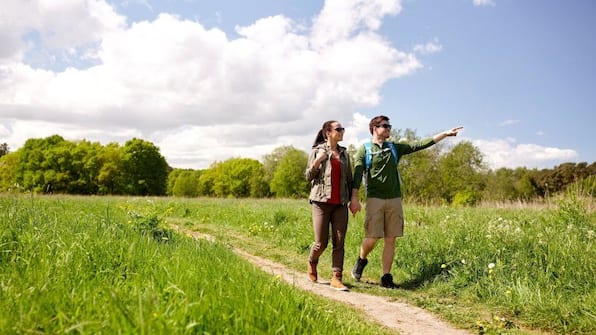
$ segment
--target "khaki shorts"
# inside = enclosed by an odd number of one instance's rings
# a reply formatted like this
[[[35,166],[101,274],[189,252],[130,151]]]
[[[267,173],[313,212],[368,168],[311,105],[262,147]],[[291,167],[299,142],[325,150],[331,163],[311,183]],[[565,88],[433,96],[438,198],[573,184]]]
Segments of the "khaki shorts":
[[[365,236],[372,238],[395,237],[399,237],[403,236],[404,226],[403,212],[401,198],[384,199],[376,198],[367,198],[366,203],[365,228]]]

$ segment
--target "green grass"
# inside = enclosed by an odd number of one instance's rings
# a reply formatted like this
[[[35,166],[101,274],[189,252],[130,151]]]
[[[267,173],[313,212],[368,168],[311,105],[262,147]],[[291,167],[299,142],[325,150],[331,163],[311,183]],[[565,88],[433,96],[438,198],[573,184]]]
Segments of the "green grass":
[[[455,300],[467,302],[472,306],[480,304],[495,315],[487,321],[499,319],[498,325],[510,326],[517,325],[561,333],[592,333],[596,323],[594,314],[596,303],[595,263],[596,255],[593,245],[594,216],[590,217],[581,208],[579,202],[564,200],[556,211],[465,209],[433,213],[426,224],[421,222],[428,217],[424,209],[414,209],[410,216],[421,223],[402,243],[401,251],[396,259],[400,276],[408,288],[420,290],[432,297],[451,297]]]
[[[298,291],[259,271],[233,254],[226,245],[232,245],[274,260],[300,271],[305,271],[309,248],[313,238],[310,207],[306,200],[59,197],[9,197],[0,197],[0,310],[8,312],[0,315],[0,328],[7,333],[225,333],[315,332],[322,333],[378,333],[379,327],[363,323],[352,310]],[[455,324],[479,334],[525,334],[532,330],[564,334],[592,334],[596,328],[596,274],[594,240],[596,224],[593,201],[568,196],[549,209],[521,208],[477,208],[421,207],[405,204],[406,235],[398,240],[393,274],[401,290],[384,290],[376,285],[381,274],[380,245],[372,252],[362,282],[353,282],[348,273],[356,259],[363,232],[363,213],[350,220],[346,244],[345,282],[352,290],[409,301],[434,312]],[[216,236],[218,243],[198,241],[173,233],[167,224],[176,224]],[[330,246],[321,259],[319,270],[321,276],[330,275]]]
[[[560,200],[555,209],[518,208],[514,209],[427,207],[405,206],[406,222],[406,236],[398,240],[393,271],[397,282],[404,289],[395,291],[382,290],[375,284],[381,275],[380,244],[370,256],[370,262],[364,274],[364,283],[346,281],[353,290],[404,299],[435,312],[457,324],[481,334],[526,333],[525,328],[558,333],[592,334],[596,328],[596,275],[594,242],[595,214],[587,210],[586,200],[569,197]],[[169,221],[216,235],[219,239],[303,271],[313,236],[308,202],[301,200],[233,200],[200,199],[196,200],[174,200],[162,204],[173,211],[168,217]],[[363,215],[359,214],[355,219],[351,217],[347,236],[345,272],[349,272],[357,255],[362,236]],[[320,264],[321,272],[330,267],[330,252],[326,250]]]
[[[375,334],[388,332],[366,321],[354,310],[301,291],[259,270],[236,255],[225,244],[196,240],[173,232],[164,225],[163,216],[174,215],[172,209],[180,202],[165,199],[131,198],[0,196],[0,334],[53,334],[64,333],[87,334],[235,334],[350,333]],[[224,207],[216,208],[221,202],[212,202],[212,209],[218,209],[219,215],[234,214]],[[203,208],[201,201],[185,203]]]

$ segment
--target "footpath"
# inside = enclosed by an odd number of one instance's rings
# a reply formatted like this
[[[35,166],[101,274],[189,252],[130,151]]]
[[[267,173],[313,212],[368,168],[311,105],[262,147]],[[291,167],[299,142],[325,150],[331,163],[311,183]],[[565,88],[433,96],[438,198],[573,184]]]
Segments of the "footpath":
[[[391,301],[387,298],[355,292],[348,292],[338,291],[330,287],[328,282],[313,283],[308,280],[305,272],[300,272],[290,269],[283,265],[248,253],[233,246],[233,251],[267,273],[280,278],[298,288],[337,301],[347,304],[361,310],[373,320],[383,326],[405,335],[471,335],[468,331],[455,328],[446,322],[438,318],[431,313],[421,308],[401,302]],[[213,236],[208,235],[195,231],[190,231],[174,225],[174,229],[190,235],[197,239],[216,240]]]

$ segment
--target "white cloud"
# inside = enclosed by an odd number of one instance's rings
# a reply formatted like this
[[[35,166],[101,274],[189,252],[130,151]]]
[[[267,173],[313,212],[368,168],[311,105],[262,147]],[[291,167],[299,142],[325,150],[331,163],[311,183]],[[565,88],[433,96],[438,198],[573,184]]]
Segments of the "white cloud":
[[[23,37],[30,36],[33,31],[38,35],[43,47],[52,50],[62,49],[72,54],[79,48],[87,47],[100,40],[107,33],[125,28],[126,20],[123,16],[117,14],[111,6],[104,1],[86,0],[33,0],[29,1],[15,0],[4,0],[0,12],[0,36],[0,65],[22,60],[28,47],[35,41],[28,41]]]
[[[247,26],[235,28],[239,37],[231,39],[220,28],[207,29],[198,22],[185,20],[169,14],[161,14],[153,21],[144,21],[125,26],[125,19],[104,1],[71,0],[26,2],[29,7],[16,0],[9,0],[13,17],[25,17],[17,29],[0,30],[2,41],[18,41],[27,30],[38,31],[43,45],[71,52],[72,58],[84,54],[76,48],[95,43],[85,54],[96,58],[96,65],[85,68],[67,68],[61,71],[31,67],[22,57],[25,45],[12,45],[0,65],[0,126],[8,130],[0,136],[0,142],[8,142],[14,149],[31,137],[42,137],[57,133],[67,138],[75,137],[104,142],[128,140],[121,135],[132,135],[155,142],[171,165],[198,168],[207,167],[211,162],[236,156],[259,158],[277,146],[289,144],[307,150],[320,124],[327,119],[336,119],[345,123],[359,123],[359,118],[352,119],[355,109],[379,105],[381,86],[389,80],[412,73],[422,67],[415,55],[397,50],[377,32],[384,16],[400,13],[399,1],[375,0],[327,1],[321,13],[314,19],[312,27],[305,27],[284,16],[266,17]],[[351,133],[368,136],[367,127]],[[347,132],[345,144],[358,140]],[[37,5],[35,13],[29,13],[33,2]],[[2,22],[0,28],[10,28],[10,24]]]
[[[439,44],[437,40],[434,40],[436,41],[425,43],[427,44],[419,44],[415,46],[414,46],[413,50],[414,52],[419,54],[424,55],[432,54],[440,52],[442,49],[442,45]]]
[[[327,45],[335,43],[335,42],[348,39],[361,29],[374,31],[380,28],[384,16],[398,14],[401,10],[401,6],[400,1],[386,0],[377,0],[373,1],[361,0],[327,0],[321,12],[315,20],[312,29],[312,43],[316,49],[323,48]]]
[[[496,5],[495,1],[491,0],[473,0],[474,7],[475,6],[496,6]]]
[[[516,144],[514,139],[507,139],[483,140],[473,140],[472,143],[480,149],[485,156],[485,160],[493,170],[502,167],[513,168],[523,166],[530,168],[550,168],[561,163],[571,161],[579,156],[575,150],[540,146],[535,144]]]

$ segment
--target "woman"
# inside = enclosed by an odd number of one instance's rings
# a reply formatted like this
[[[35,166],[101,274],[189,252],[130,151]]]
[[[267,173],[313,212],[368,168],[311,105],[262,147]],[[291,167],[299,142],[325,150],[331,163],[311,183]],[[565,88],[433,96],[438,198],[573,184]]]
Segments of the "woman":
[[[312,206],[312,216],[315,241],[310,251],[308,266],[308,276],[311,281],[317,282],[318,278],[317,271],[317,266],[319,258],[328,245],[329,235],[331,229],[332,247],[332,268],[333,274],[330,285],[335,289],[344,291],[348,290],[342,282],[342,275],[344,259],[344,245],[348,219],[348,203],[352,186],[352,176],[350,158],[346,148],[338,145],[343,139],[344,129],[340,123],[334,120],[325,122],[319,131],[314,142],[305,173],[307,180],[311,182],[311,189],[309,199]]]

